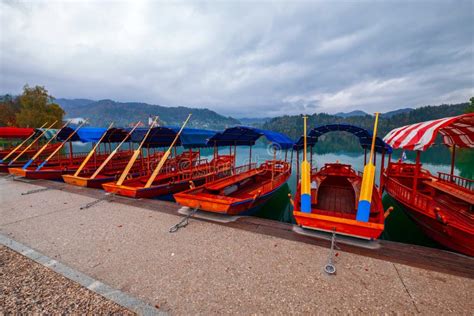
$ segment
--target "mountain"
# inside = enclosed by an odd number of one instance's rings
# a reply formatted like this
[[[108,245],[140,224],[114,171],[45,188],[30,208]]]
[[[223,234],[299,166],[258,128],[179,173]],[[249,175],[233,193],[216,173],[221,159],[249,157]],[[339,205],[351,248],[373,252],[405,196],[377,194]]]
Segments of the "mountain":
[[[358,116],[364,116],[369,115],[369,114],[363,111],[359,110],[353,110],[355,111],[347,112],[348,113],[340,112],[333,115],[335,116],[342,117],[344,118]]]
[[[180,126],[184,121],[189,113],[194,114],[188,124],[188,127],[202,128],[207,129],[223,129],[228,126],[239,125],[240,121],[233,118],[220,115],[215,112],[208,109],[200,109],[184,107],[168,107],[137,102],[118,102],[106,99],[106,100],[95,101],[84,99],[56,99],[55,102],[62,106],[66,113],[66,118],[83,117],[89,119],[90,125],[95,126],[106,126],[113,121],[116,126],[126,126],[133,122],[141,121],[146,123],[150,115],[155,116],[159,116],[160,122],[165,125]]]
[[[415,109],[411,108],[401,108],[403,109],[398,109],[396,110],[383,113],[380,115],[381,117],[390,118],[395,115],[406,113],[410,112],[411,111]]]
[[[54,99],[54,103],[58,104],[65,110],[79,107],[83,107],[87,105],[95,102],[94,100],[86,99],[68,99],[61,98],[57,99]]]
[[[241,118],[237,119],[241,122],[242,125],[246,126],[261,127],[263,124],[272,119],[271,117],[267,117],[263,118]]]

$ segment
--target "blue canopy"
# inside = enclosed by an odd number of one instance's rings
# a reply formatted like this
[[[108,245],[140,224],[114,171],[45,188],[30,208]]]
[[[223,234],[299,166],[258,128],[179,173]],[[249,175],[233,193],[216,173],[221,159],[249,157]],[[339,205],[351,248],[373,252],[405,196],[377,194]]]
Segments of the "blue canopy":
[[[215,135],[216,131],[188,128],[184,128],[176,143],[177,146],[181,146],[188,148],[207,147],[208,139]],[[144,147],[166,147],[170,146],[180,129],[180,127],[154,127],[151,131],[144,143]],[[134,131],[131,138],[133,142],[140,143],[148,130],[148,128],[139,128]]]
[[[122,142],[127,136],[126,140],[130,140],[130,136],[127,137],[128,133],[131,129],[117,128],[111,128],[107,130],[107,134],[105,136],[103,140],[103,142],[113,143],[117,143]]]
[[[82,127],[71,137],[70,141],[80,141],[85,143],[90,142],[97,142],[101,137],[106,130],[105,128]],[[57,138],[59,141],[63,141],[69,137],[73,133],[76,128],[68,127],[64,127],[58,134]]]
[[[307,138],[307,146],[314,146],[317,142],[319,137],[329,132],[342,131],[350,133],[358,137],[360,144],[362,148],[370,150],[372,141],[372,133],[360,127],[355,126],[346,124],[327,124],[329,125],[320,126],[313,129],[308,133]],[[376,136],[375,150],[380,153],[384,152],[387,153],[392,153],[392,147],[387,144],[380,138]],[[301,149],[303,146],[303,136],[295,143],[294,148],[297,149]]]
[[[222,132],[218,133],[209,139],[209,145],[211,146],[215,145],[220,146],[230,146],[234,145],[239,146],[251,146],[255,144],[256,140],[262,136],[264,136],[272,143],[282,149],[288,149],[293,146],[293,142],[290,138],[283,134],[276,132],[265,130],[260,129],[252,127],[240,126],[228,128]]]

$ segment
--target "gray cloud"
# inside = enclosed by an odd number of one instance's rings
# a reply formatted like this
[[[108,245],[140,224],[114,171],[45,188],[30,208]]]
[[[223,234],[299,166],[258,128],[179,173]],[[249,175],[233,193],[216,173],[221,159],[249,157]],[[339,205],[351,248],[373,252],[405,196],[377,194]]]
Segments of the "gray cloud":
[[[157,104],[208,107],[224,114],[236,116],[268,116],[286,114],[348,111],[356,108],[371,112],[382,109],[386,111],[400,107],[465,101],[474,94],[474,30],[472,26],[474,1],[364,2],[214,2],[210,3],[121,1],[89,2],[1,2],[0,7],[0,93],[18,93],[25,83],[45,85],[56,97],[109,98],[124,101],[142,101]]]

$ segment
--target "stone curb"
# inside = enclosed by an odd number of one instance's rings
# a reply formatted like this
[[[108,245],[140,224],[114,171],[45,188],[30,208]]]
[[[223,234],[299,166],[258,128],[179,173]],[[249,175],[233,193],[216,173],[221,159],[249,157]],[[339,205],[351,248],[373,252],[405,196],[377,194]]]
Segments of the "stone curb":
[[[113,288],[80,272],[42,254],[27,246],[0,234],[0,244],[5,246],[40,264],[85,287],[91,291],[104,297],[140,315],[166,315],[168,314],[119,290]]]

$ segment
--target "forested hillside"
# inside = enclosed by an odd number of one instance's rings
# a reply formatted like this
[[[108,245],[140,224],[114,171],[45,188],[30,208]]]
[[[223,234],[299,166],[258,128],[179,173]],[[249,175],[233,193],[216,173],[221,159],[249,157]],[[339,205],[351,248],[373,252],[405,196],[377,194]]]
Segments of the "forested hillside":
[[[440,118],[459,115],[466,112],[470,103],[459,104],[421,107],[407,112],[396,114],[388,117],[380,116],[378,134],[383,137],[391,130],[397,127],[418,122]],[[328,124],[341,123],[349,124],[359,126],[372,131],[374,122],[374,117],[370,115],[343,117],[328,114],[320,113],[308,116],[308,125],[311,127]],[[328,133],[322,137],[318,145],[318,150],[322,152],[333,151],[354,151],[359,150],[359,145],[357,139],[343,133]],[[262,128],[281,132],[286,134],[293,139],[299,138],[303,133],[303,120],[299,114],[294,116],[284,116],[274,118],[263,125]]]
[[[159,116],[160,122],[166,125],[175,125],[180,126],[184,121],[189,113],[193,114],[192,118],[187,126],[192,127],[208,129],[223,129],[229,126],[240,124],[238,120],[220,115],[213,111],[206,109],[200,109],[184,107],[167,107],[136,102],[118,102],[111,100],[105,100],[95,101],[84,99],[57,99],[56,102],[62,106],[66,113],[66,118],[72,118],[77,117],[88,118],[91,126],[106,126],[113,121],[116,126],[126,126],[133,122],[141,121],[147,123],[149,115],[155,116]]]

